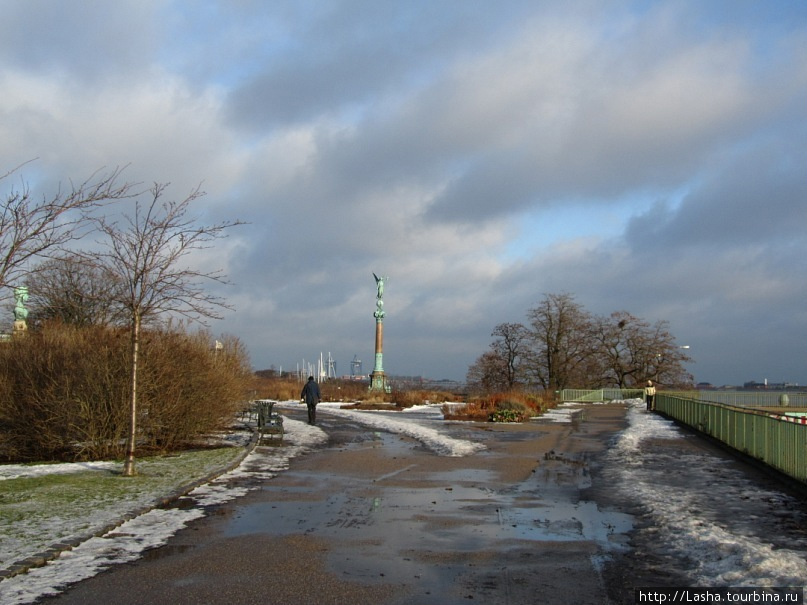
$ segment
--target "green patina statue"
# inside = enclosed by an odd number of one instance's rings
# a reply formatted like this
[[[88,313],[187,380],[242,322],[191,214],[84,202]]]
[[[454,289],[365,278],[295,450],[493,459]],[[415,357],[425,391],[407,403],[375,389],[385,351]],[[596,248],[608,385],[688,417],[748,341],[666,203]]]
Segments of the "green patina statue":
[[[382,276],[380,277],[373,273],[377,286],[377,298],[379,299],[383,298],[384,286],[385,280],[389,278]]]
[[[377,286],[377,300],[376,304],[377,308],[374,313],[374,317],[379,320],[382,320],[385,315],[383,308],[383,302],[384,284],[388,277],[382,276],[378,276],[374,273],[373,273]]]
[[[28,288],[24,286],[20,286],[15,288],[14,292],[16,300],[16,304],[14,310],[14,315],[15,321],[25,321],[28,315],[28,311],[23,304],[29,299]]]

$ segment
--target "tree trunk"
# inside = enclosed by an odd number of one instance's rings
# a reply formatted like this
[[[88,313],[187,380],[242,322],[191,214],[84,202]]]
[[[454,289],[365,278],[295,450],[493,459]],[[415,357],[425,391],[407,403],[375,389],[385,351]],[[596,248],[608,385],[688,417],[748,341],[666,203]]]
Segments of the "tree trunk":
[[[137,413],[137,376],[139,347],[140,313],[135,313],[132,327],[131,342],[131,383],[130,412],[130,423],[126,454],[123,471],[123,476],[136,476],[135,463],[136,433]]]

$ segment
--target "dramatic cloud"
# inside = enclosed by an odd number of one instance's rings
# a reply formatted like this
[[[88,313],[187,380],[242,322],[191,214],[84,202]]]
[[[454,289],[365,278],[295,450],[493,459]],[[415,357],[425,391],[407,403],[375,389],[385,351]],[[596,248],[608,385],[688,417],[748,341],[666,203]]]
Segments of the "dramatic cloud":
[[[181,199],[198,186],[208,193],[196,206],[200,221],[247,220],[224,244],[194,262],[223,267],[235,284],[222,292],[237,309],[212,328],[243,339],[257,369],[299,364],[332,353],[339,373],[348,373],[355,354],[372,370],[375,296],[374,272],[391,276],[386,290],[385,367],[388,373],[463,380],[467,366],[486,350],[495,324],[522,320],[546,293],[568,292],[595,314],[626,310],[649,321],[668,320],[679,342],[691,346],[695,378],[720,384],[751,380],[806,381],[807,203],[807,4],[786,1],[642,2],[620,1],[563,3],[508,0],[492,5],[462,1],[182,2],[133,0],[128,2],[11,0],[4,2],[0,36],[0,174],[32,159],[15,176],[43,194],[104,167],[125,166],[129,181],[170,182],[169,195]]]

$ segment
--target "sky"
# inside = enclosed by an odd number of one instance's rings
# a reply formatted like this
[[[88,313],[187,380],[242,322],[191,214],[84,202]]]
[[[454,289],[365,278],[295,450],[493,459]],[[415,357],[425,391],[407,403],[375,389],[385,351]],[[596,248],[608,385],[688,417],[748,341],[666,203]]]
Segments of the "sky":
[[[245,222],[193,262],[225,272],[232,284],[220,292],[234,309],[208,325],[213,333],[236,336],[247,346],[254,369],[292,369],[331,353],[338,374],[348,374],[354,355],[371,372],[374,355],[376,274],[389,276],[384,293],[384,370],[389,374],[463,380],[469,366],[488,349],[497,323],[523,322],[546,294],[567,293],[594,315],[625,310],[651,323],[663,320],[694,361],[686,367],[697,380],[719,385],[758,381],[807,383],[807,4],[799,0],[592,1],[573,2],[441,0],[193,1],[92,1],[0,0],[0,174],[21,167],[0,183],[0,195],[24,182],[42,196],[101,170],[125,167],[125,179],[139,184],[170,183],[165,199],[183,200],[198,185],[207,194],[191,207],[201,226],[232,219]]]

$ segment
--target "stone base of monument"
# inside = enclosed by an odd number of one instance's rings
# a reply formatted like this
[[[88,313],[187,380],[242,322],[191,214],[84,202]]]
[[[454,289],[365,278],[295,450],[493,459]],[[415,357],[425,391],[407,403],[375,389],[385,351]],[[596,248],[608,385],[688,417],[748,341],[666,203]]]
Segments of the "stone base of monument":
[[[370,374],[370,391],[374,391],[390,393],[391,387],[387,383],[386,374],[382,371],[375,371]]]

